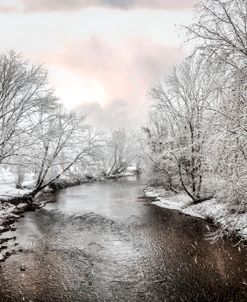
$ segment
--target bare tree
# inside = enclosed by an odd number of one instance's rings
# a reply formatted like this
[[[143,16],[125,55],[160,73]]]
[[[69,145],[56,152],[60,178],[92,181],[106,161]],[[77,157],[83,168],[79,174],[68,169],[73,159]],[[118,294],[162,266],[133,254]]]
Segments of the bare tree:
[[[26,167],[35,175],[35,183],[32,192],[29,196],[33,197],[38,193],[56,181],[78,163],[82,164],[89,160],[92,160],[94,149],[96,146],[96,139],[97,135],[93,135],[90,127],[84,123],[84,118],[79,118],[74,114],[66,114],[60,106],[56,105],[54,109],[41,108],[39,112],[32,116],[32,120],[35,125],[32,137],[32,145],[29,150],[23,148],[22,152]]]
[[[188,29],[190,36],[197,41],[196,50],[200,52],[207,60],[220,67],[216,72],[220,75],[217,82],[217,94],[216,98],[217,102],[212,105],[210,103],[210,109],[214,116],[213,124],[214,128],[214,133],[211,137],[210,142],[212,156],[211,159],[214,164],[216,174],[222,180],[222,187],[217,195],[220,200],[226,201],[230,204],[234,204],[234,208],[242,209],[246,207],[247,168],[246,129],[247,131],[246,115],[247,111],[246,94],[246,79],[247,73],[246,69],[247,57],[247,2],[243,0],[203,0],[199,3],[195,21]]]
[[[30,173],[33,177],[35,182],[32,188],[32,192],[28,194],[27,198],[32,198],[39,192],[49,186],[70,170],[76,164],[82,166],[92,162],[93,153],[96,146],[97,134],[84,122],[84,118],[79,118],[74,114],[66,112],[58,102],[48,84],[47,77],[47,72],[40,66],[34,66],[23,60],[21,56],[13,52],[0,56],[0,164],[16,167],[16,171],[18,171],[17,186],[21,186],[25,173]]]
[[[178,187],[177,176],[177,167],[174,168],[174,159],[171,155],[168,150],[175,146],[172,141],[169,137],[168,131],[169,127],[169,122],[166,117],[164,112],[155,108],[154,112],[150,113],[149,122],[147,126],[143,128],[144,132],[147,137],[147,143],[148,147],[146,151],[146,168],[150,184],[154,186],[163,186],[166,190],[170,191],[177,192]]]
[[[28,62],[24,61],[21,56],[11,51],[9,54],[4,54],[0,56],[0,163],[5,163],[9,161],[10,157],[17,156],[22,147],[28,144],[28,140],[25,140],[20,136],[24,133],[31,131],[32,125],[26,122],[29,118],[29,115],[36,111],[39,105],[52,99],[52,94],[47,82],[47,73],[39,66],[29,65]]]
[[[212,122],[213,128],[214,130],[209,141],[212,156],[210,157],[214,167],[215,175],[221,179],[222,184],[217,196],[219,200],[226,202],[236,210],[242,210],[246,209],[247,183],[247,108],[246,98],[247,99],[246,91],[247,85],[243,70],[240,72],[235,72],[233,78],[231,80],[231,86],[223,89],[218,97],[217,107],[210,108],[214,113],[214,118]]]
[[[174,68],[166,80],[152,89],[151,95],[155,101],[154,104],[153,124],[162,122],[163,124],[155,126],[157,133],[158,142],[153,147],[158,148],[156,154],[162,154],[163,163],[166,163],[167,168],[163,167],[169,183],[171,189],[173,184],[172,175],[178,175],[180,184],[185,192],[192,198],[194,202],[199,202],[205,198],[202,194],[202,183],[204,174],[207,169],[205,159],[205,143],[207,135],[206,127],[207,121],[207,107],[214,93],[215,78],[209,70],[210,64],[204,61],[202,56],[189,58],[182,64]],[[173,173],[176,167],[177,172]]]
[[[196,49],[202,52],[208,59],[212,59],[219,64],[228,65],[228,71],[230,66],[236,69],[240,69],[246,65],[247,55],[247,2],[244,0],[201,0],[197,7],[195,22],[187,28],[190,36],[197,41]]]
[[[105,174],[110,175],[117,175],[125,172],[130,165],[134,165],[136,162],[140,153],[140,146],[138,143],[138,138],[139,138],[138,134],[133,131],[128,131],[124,129],[119,129],[113,131],[106,139],[104,151],[105,153],[103,157]]]

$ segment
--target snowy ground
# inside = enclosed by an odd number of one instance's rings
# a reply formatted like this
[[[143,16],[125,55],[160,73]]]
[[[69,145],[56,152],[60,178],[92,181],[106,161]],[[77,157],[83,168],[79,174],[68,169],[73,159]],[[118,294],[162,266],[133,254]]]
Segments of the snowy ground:
[[[1,168],[0,171],[0,200],[7,200],[10,198],[16,197],[18,196],[22,196],[27,193],[31,191],[27,189],[17,189],[16,186],[16,176],[10,170],[3,168]],[[28,186],[30,183],[31,179],[30,176],[28,180],[27,178],[24,183],[23,181],[23,186]]]
[[[8,203],[8,200],[14,197],[20,197],[26,194],[31,191],[28,189],[17,189],[16,186],[16,178],[15,174],[8,169],[2,168],[0,170],[0,234],[5,228],[3,225],[4,223],[12,218],[17,218],[18,215],[14,214],[17,210],[26,205],[22,204],[21,204],[17,207]],[[30,185],[31,177],[32,176],[26,177],[24,184],[22,185],[26,186]],[[1,255],[0,253],[0,257],[1,259]]]
[[[190,197],[183,193],[179,194],[169,194],[164,188],[160,188],[149,187],[145,189],[145,195],[148,197],[153,197],[156,199],[151,203],[160,207],[177,210],[182,212],[188,215],[205,219],[210,219],[221,226],[219,230],[223,234],[230,233],[237,234],[243,239],[247,240],[247,213],[240,214],[238,213],[233,214],[229,212],[226,205],[222,203],[217,202],[214,198],[203,202],[196,205],[193,205]]]

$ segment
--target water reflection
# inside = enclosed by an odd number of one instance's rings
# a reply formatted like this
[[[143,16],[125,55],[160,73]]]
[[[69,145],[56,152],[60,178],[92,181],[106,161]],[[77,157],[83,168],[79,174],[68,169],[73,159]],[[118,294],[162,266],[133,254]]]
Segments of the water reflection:
[[[228,241],[212,244],[204,238],[208,227],[206,222],[181,215],[173,211],[164,210],[153,206],[147,206],[137,201],[138,196],[142,195],[143,183],[133,178],[117,180],[70,188],[59,194],[58,201],[37,212],[28,214],[18,224],[16,235],[23,251],[9,258],[2,266],[0,273],[0,301],[64,301],[247,301],[246,287],[247,273],[245,251],[240,251]]]

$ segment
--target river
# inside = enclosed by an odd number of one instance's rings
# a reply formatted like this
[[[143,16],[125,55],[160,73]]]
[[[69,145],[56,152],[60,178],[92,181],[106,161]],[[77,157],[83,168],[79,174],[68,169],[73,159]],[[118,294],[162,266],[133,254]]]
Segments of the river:
[[[95,301],[167,301],[182,302],[205,301],[247,301],[247,253],[243,248],[236,246],[230,241],[222,240],[212,243],[206,235],[215,228],[205,221],[180,214],[178,212],[159,208],[141,201],[138,197],[142,196],[144,185],[141,180],[135,177],[129,177],[72,187],[61,191],[57,197],[57,201],[38,211],[28,213],[16,224],[17,230],[10,233],[17,238],[9,243],[16,252],[0,265],[0,301],[8,302],[31,301],[49,302],[54,301]]]

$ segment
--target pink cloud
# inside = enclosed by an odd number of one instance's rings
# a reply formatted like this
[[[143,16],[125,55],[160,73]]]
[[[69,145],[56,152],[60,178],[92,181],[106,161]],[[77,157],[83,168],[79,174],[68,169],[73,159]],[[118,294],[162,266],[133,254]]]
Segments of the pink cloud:
[[[148,39],[140,38],[127,39],[118,43],[108,42],[102,39],[94,37],[84,40],[77,44],[67,46],[66,50],[58,54],[50,54],[42,55],[41,59],[49,65],[55,65],[71,71],[79,77],[83,78],[96,79],[104,89],[107,98],[105,107],[103,108],[98,105],[84,104],[88,101],[82,99],[79,108],[87,110],[95,109],[95,116],[99,117],[107,123],[107,117],[113,109],[113,113],[112,120],[119,124],[121,111],[125,121],[130,119],[129,126],[135,120],[140,121],[144,115],[146,98],[147,92],[160,76],[165,73],[172,64],[180,60],[184,55],[181,49],[158,44]],[[115,103],[119,106],[114,105]]]
[[[110,97],[115,98],[125,98],[130,95],[133,97],[139,97],[143,95],[150,84],[162,73],[166,72],[167,68],[182,57],[183,54],[180,48],[171,47],[156,43],[150,40],[142,38],[135,38],[126,40],[119,43],[111,43],[96,37],[86,39],[75,45],[69,46],[63,53],[53,55],[51,54],[45,58],[51,63],[61,65],[68,69],[71,69],[80,75],[97,78],[106,87],[109,92]]]

